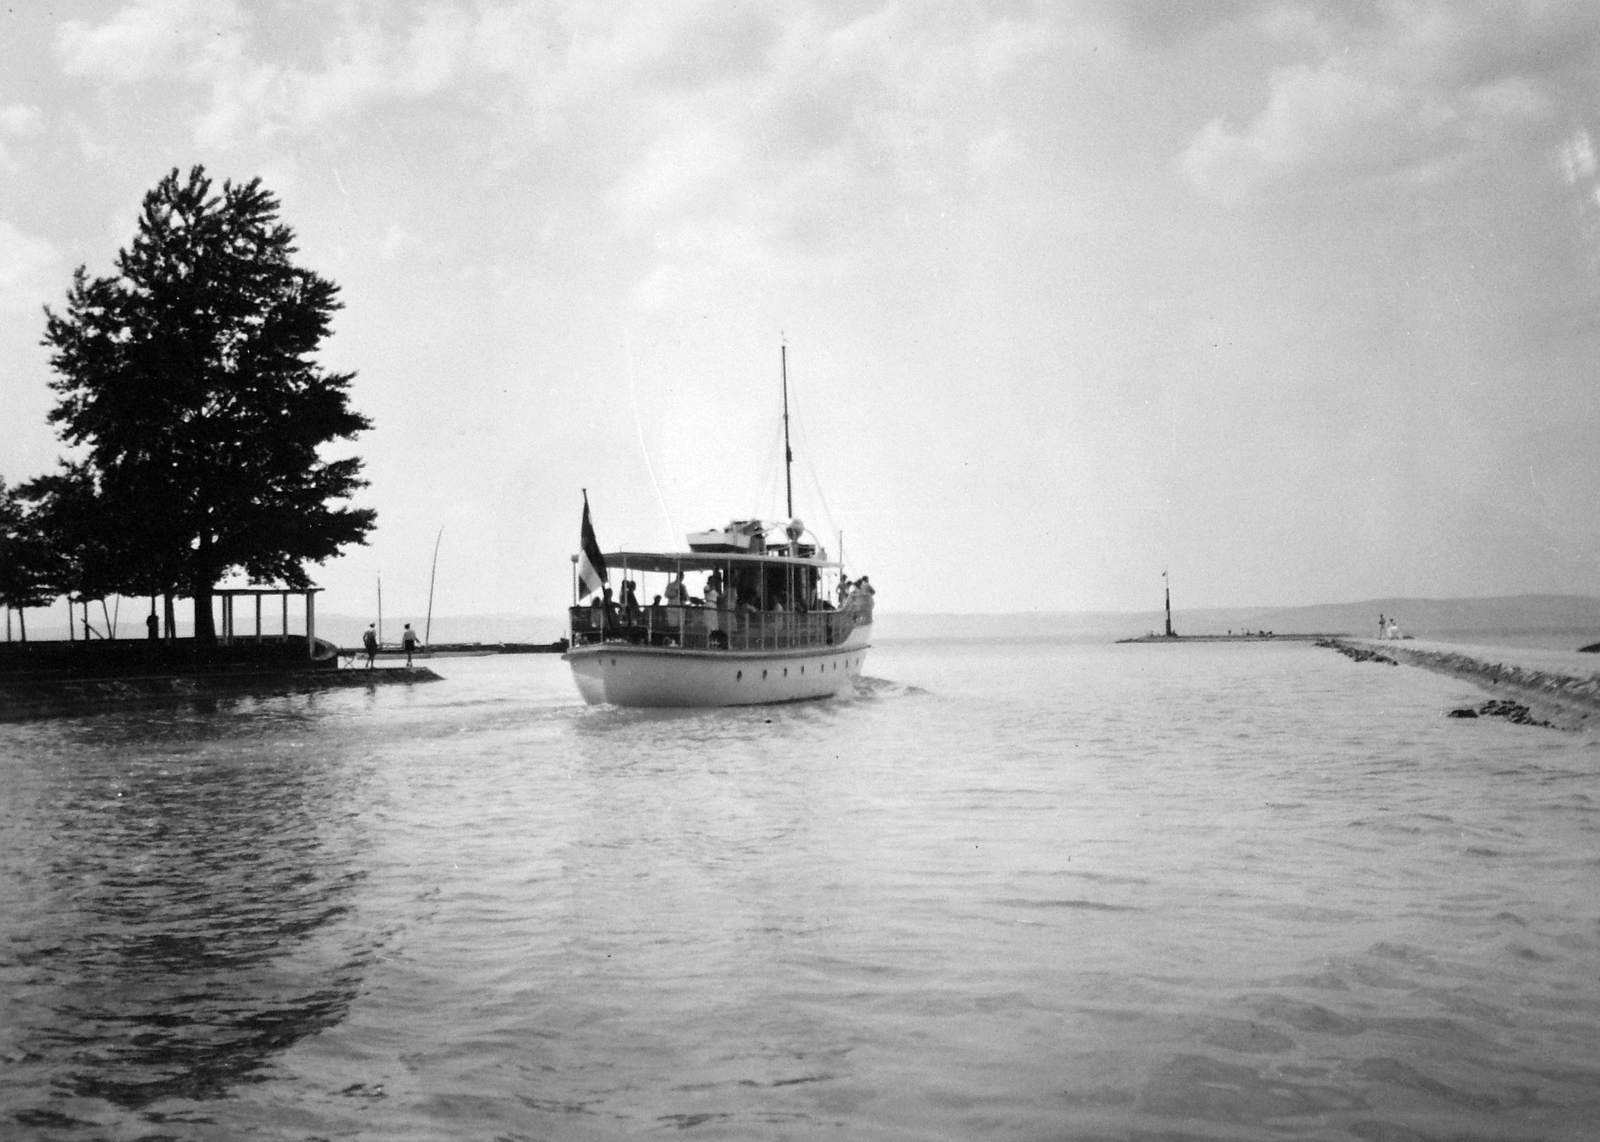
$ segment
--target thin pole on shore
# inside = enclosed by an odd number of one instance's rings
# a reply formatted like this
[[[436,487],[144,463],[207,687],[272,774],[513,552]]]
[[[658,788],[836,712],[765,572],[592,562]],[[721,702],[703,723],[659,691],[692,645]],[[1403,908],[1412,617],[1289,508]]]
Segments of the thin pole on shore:
[[[382,602],[381,571],[377,575],[377,601],[378,623],[378,643],[381,648],[383,641],[383,611]]]
[[[424,641],[425,646],[431,645],[431,611],[433,602],[435,581],[439,548],[442,537],[443,525],[437,534],[430,575],[430,585]]]

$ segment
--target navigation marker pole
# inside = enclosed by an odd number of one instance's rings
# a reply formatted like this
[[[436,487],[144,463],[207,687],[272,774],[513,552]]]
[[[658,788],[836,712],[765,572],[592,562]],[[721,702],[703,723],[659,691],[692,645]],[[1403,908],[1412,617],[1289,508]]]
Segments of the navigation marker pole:
[[[1168,572],[1164,569],[1163,574],[1166,601],[1165,606],[1166,613],[1165,624],[1165,636],[1170,638],[1175,637],[1172,625],[1170,599],[1170,583]]]

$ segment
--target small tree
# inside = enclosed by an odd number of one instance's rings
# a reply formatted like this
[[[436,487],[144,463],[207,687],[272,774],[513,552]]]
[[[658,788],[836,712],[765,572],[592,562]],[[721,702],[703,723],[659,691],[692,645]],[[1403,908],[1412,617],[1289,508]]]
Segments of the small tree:
[[[35,519],[25,508],[22,499],[0,479],[0,605],[17,610],[22,641],[27,641],[24,609],[48,605],[59,594],[52,586],[53,572],[49,550]]]
[[[196,636],[214,641],[211,597],[216,582],[237,569],[256,580],[310,586],[304,564],[322,562],[350,543],[363,543],[376,518],[371,509],[335,505],[365,486],[359,458],[324,459],[319,450],[331,441],[352,438],[371,424],[347,405],[351,374],[327,373],[311,361],[339,307],[336,284],[293,263],[293,232],[278,221],[279,202],[255,180],[241,186],[225,181],[219,197],[198,165],[184,179],[175,169],[146,195],[133,245],[117,254],[115,276],[92,279],[79,267],[63,314],[45,310],[59,405],[49,414],[64,441],[88,449],[82,464],[63,473],[53,493],[83,507],[75,519],[95,519],[94,543],[108,547],[112,558],[91,573],[87,589],[142,594],[177,588],[194,598]],[[28,491],[48,498],[53,492],[38,480]],[[75,535],[83,554],[88,533]]]

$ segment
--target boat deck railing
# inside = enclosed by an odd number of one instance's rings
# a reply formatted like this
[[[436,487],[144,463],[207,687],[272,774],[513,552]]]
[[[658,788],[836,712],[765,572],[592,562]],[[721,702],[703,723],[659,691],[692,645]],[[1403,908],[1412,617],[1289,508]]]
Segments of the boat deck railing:
[[[603,608],[590,605],[569,608],[572,646],[617,643],[686,649],[742,651],[822,648],[842,644],[857,624],[857,614],[852,609],[803,613],[779,612],[737,612],[702,606],[648,606],[626,614],[624,608],[613,606],[609,613]]]

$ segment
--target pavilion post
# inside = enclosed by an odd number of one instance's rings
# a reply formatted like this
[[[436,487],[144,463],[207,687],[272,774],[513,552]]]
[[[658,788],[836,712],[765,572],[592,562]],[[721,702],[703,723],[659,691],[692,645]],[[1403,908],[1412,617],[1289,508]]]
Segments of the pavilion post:
[[[308,648],[308,657],[315,657],[315,619],[314,592],[308,589],[305,593],[306,627],[306,636]]]
[[[258,645],[262,642],[262,597],[259,592],[254,595],[255,607],[255,640]]]

